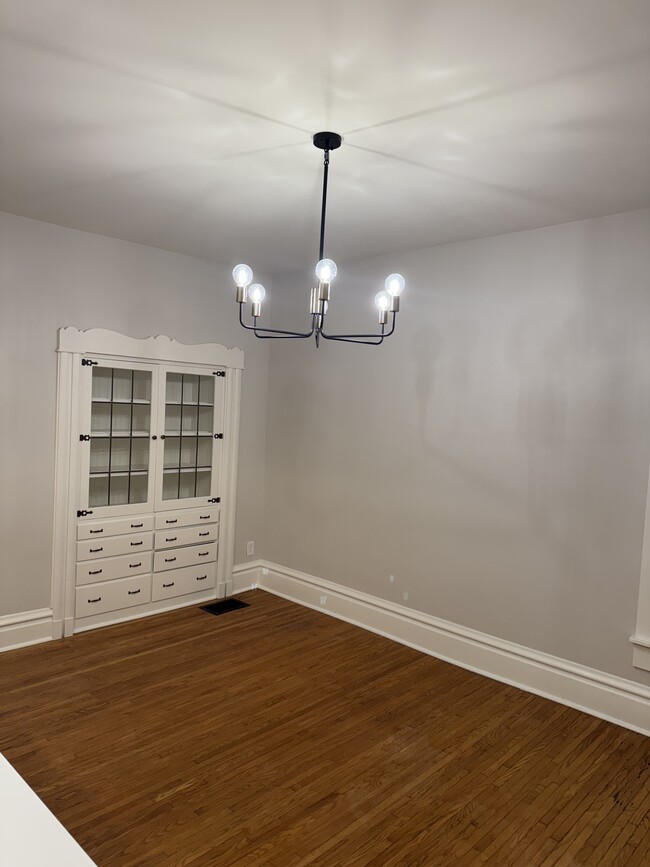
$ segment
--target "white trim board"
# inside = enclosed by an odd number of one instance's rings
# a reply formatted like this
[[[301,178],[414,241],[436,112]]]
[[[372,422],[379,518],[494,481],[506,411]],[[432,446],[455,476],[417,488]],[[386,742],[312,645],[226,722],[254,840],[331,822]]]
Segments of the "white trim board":
[[[0,839],[2,843],[3,864],[15,867],[42,867],[46,865],[64,865],[68,867],[94,867],[95,864],[6,759],[0,754]]]
[[[510,642],[295,570],[261,560],[234,568],[240,581],[255,581],[253,586],[364,628],[451,663],[650,736],[650,689],[640,684]]]
[[[266,565],[264,561],[257,560],[250,563],[239,564],[234,566],[232,572],[232,591],[230,595],[236,595],[240,593],[255,589],[259,586],[259,582],[262,575],[262,570]]]
[[[0,616],[0,652],[14,649],[51,640],[53,636],[53,624],[52,609],[45,608],[9,615]]]
[[[630,637],[633,648],[633,666],[650,671],[650,475],[649,473],[642,554],[636,628],[635,634]]]

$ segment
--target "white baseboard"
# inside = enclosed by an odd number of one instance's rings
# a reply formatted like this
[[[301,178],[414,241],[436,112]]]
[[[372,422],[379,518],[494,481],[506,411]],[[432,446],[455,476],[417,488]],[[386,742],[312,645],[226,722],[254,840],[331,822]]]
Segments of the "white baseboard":
[[[14,649],[51,640],[53,636],[53,625],[52,612],[51,608],[47,608],[0,616],[0,652]]]
[[[256,588],[259,584],[265,563],[260,560],[256,560],[249,563],[238,564],[233,567],[232,587],[232,595],[236,595]]]
[[[640,684],[497,638],[307,574],[264,561],[239,568],[241,575],[256,576],[255,586],[274,594],[354,624],[451,663],[572,707],[646,735],[650,735],[650,689]]]

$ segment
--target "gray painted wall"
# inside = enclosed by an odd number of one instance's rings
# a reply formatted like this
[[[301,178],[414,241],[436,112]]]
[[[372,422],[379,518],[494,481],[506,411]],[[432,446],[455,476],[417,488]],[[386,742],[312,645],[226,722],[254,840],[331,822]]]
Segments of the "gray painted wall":
[[[243,378],[235,563],[245,559],[245,541],[261,539],[263,516],[264,454],[268,373],[268,346],[244,333],[237,324],[230,269],[211,262],[0,213],[0,615],[50,606],[51,590],[56,368],[56,332],[60,326],[73,325],[82,329],[101,327],[138,337],[164,333],[184,343],[216,342],[244,349],[246,369]]]
[[[628,637],[634,631],[650,451],[650,211],[646,210],[403,254],[340,266],[331,304],[331,328],[362,330],[376,319],[369,303],[389,272],[400,270],[408,280],[396,334],[379,349],[325,343],[319,350],[300,342],[276,342],[271,349],[267,461],[266,558],[274,561],[536,649],[648,684],[650,675],[633,668]],[[295,274],[274,280],[273,323],[300,325],[313,277]]]

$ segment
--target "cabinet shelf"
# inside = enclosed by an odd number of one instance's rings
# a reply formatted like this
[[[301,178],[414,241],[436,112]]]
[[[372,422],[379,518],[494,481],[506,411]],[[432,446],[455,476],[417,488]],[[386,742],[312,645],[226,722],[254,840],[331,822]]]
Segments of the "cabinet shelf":
[[[177,466],[175,467],[167,467],[163,468],[163,474],[179,473],[190,473],[210,471],[213,468],[209,465],[206,466],[190,467],[181,467],[180,470]]]
[[[170,406],[197,407],[213,407],[215,404],[211,403],[200,401],[202,402],[183,401],[182,403],[179,401],[170,401],[166,401],[166,406]]]
[[[108,404],[131,405],[129,404],[138,405],[150,405],[151,401],[143,399],[121,399],[115,398],[111,400],[110,398],[92,398],[92,404]]]
[[[110,475],[111,478],[120,477],[126,477],[130,474],[132,476],[147,476],[148,470],[144,470],[132,470],[129,474],[129,470],[124,470],[108,472],[107,470],[97,471],[90,471],[89,475],[94,478],[104,478]]]
[[[182,431],[184,432],[176,431],[169,431],[165,430],[165,437],[170,438],[180,438],[181,436],[184,438],[207,437],[212,437],[214,433],[203,431]]]
[[[146,431],[135,431],[131,432],[127,431],[113,431],[112,433],[105,431],[96,431],[91,433],[91,439],[126,438],[147,438],[151,435]]]

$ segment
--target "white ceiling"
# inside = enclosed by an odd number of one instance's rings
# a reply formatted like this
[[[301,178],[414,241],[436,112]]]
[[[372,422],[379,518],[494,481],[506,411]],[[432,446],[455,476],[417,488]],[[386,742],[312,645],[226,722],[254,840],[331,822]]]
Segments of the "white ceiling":
[[[332,154],[326,255],[343,260],[617,212],[650,205],[650,2],[646,0],[351,0],[233,0],[0,0],[2,33],[0,68],[0,210],[230,263],[246,260],[257,270],[275,273],[312,264],[317,256],[322,154],[311,145],[311,133],[327,128],[344,134],[344,146]]]

